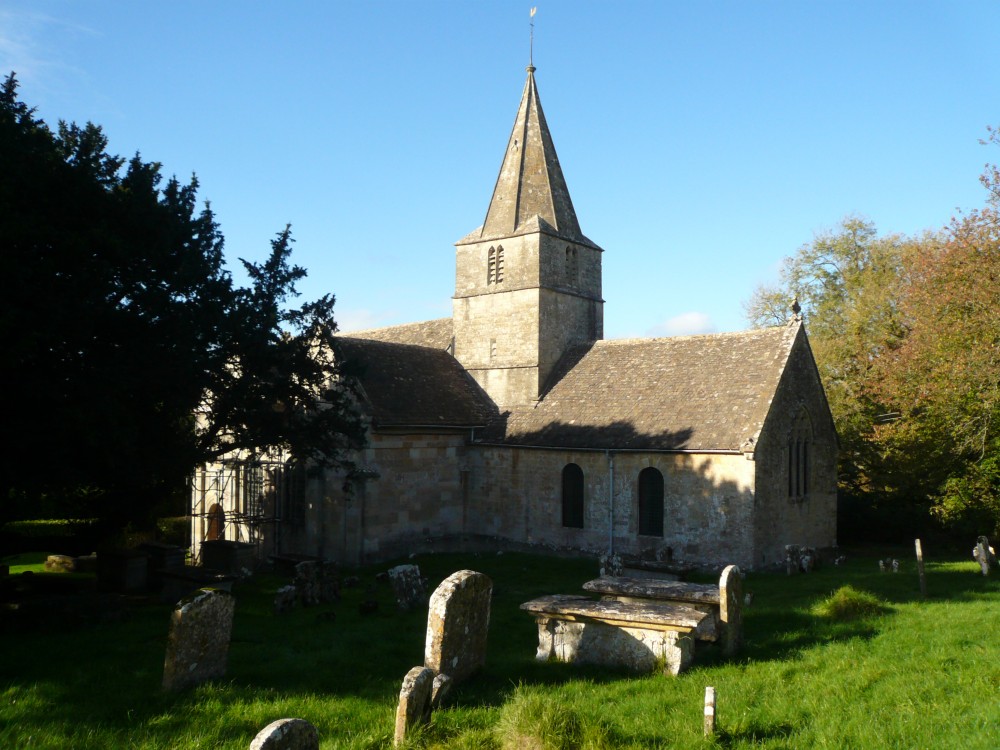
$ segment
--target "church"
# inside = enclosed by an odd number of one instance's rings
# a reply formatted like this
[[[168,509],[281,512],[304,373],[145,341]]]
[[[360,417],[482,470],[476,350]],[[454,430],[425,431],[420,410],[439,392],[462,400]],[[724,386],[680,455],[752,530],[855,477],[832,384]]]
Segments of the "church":
[[[453,317],[340,335],[337,355],[359,372],[357,385],[369,422],[369,442],[344,492],[344,477],[325,476],[290,463],[235,460],[201,468],[193,479],[192,536],[196,559],[202,540],[225,539],[254,544],[258,555],[315,555],[353,566],[433,550],[531,549],[599,555],[608,552],[681,565],[763,567],[783,562],[786,543],[825,549],[836,545],[837,434],[800,316],[792,315],[786,326],[730,333],[626,340],[603,340],[602,248],[582,233],[539,100],[531,66],[483,225],[457,242]]]

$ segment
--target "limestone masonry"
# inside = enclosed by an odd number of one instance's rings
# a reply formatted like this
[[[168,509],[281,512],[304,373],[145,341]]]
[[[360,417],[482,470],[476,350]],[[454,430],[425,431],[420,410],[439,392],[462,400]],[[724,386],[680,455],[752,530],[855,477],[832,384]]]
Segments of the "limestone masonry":
[[[457,242],[453,317],[338,336],[338,358],[359,366],[358,384],[370,422],[369,447],[356,457],[363,468],[349,477],[328,475],[281,460],[265,463],[242,456],[200,470],[193,481],[193,534],[196,555],[202,540],[222,538],[255,543],[260,557],[278,552],[307,554],[348,564],[371,562],[423,550],[524,546],[591,553],[615,553],[686,564],[754,568],[782,563],[788,543],[822,549],[835,546],[837,438],[802,320],[793,315],[787,326],[732,333],[655,339],[603,340],[602,249],[582,233],[539,100],[531,66],[484,224]]]

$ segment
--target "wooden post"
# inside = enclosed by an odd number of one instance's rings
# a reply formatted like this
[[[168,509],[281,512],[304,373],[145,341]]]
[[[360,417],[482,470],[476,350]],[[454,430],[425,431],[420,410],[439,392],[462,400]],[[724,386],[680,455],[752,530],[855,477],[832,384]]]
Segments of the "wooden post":
[[[710,736],[714,735],[716,726],[716,717],[715,713],[716,703],[715,687],[706,687],[705,693],[704,714],[704,732],[705,736]]]
[[[923,557],[922,552],[921,540],[919,538],[915,540],[915,545],[921,597],[926,600],[927,595],[925,574]]]

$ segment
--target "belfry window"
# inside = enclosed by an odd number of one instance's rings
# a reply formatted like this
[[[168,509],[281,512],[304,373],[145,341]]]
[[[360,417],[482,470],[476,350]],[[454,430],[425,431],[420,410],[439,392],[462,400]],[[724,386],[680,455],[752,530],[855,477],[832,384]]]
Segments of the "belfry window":
[[[584,525],[584,475],[582,469],[573,462],[565,466],[562,472],[562,527],[583,529]]]
[[[655,468],[647,467],[640,472],[638,479],[638,533],[642,535],[664,537],[664,482],[662,473]]]
[[[495,248],[491,247],[488,252],[488,263],[487,284],[492,285],[502,283],[504,275],[504,251],[501,245]]]
[[[802,410],[789,433],[787,445],[787,469],[788,495],[789,499],[798,502],[807,499],[810,489],[810,455],[812,439],[811,425],[807,413]]]
[[[566,255],[565,262],[565,278],[567,283],[571,285],[577,285],[579,278],[579,266],[577,249],[573,247],[567,246],[565,251]]]

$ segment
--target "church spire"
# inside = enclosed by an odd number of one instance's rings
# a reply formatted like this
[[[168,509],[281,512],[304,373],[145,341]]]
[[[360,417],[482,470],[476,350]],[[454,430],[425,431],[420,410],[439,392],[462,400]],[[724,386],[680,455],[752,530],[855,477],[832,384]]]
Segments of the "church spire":
[[[582,235],[580,228],[539,99],[534,77],[535,67],[530,64],[527,68],[527,79],[513,128],[484,224],[477,239],[503,238],[528,232],[540,231],[593,246],[592,242]]]

